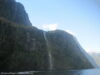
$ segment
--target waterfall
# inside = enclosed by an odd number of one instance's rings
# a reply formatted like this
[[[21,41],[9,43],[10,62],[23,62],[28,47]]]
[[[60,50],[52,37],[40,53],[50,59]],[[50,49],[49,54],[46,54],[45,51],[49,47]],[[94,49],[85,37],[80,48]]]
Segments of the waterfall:
[[[53,68],[52,57],[51,53],[50,46],[47,36],[46,37],[46,32],[44,31],[43,33],[45,41],[47,46],[47,50],[49,59],[49,69],[52,70]]]

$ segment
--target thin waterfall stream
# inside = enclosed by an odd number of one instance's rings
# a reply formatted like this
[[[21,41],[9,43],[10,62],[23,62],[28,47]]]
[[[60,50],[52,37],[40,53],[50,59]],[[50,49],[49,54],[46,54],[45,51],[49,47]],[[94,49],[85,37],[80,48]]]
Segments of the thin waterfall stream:
[[[50,48],[51,50],[50,45],[48,39],[46,35],[46,34],[45,30],[43,33],[45,41],[46,41],[47,48],[49,60],[49,69],[52,70],[53,69],[53,65],[51,52]]]

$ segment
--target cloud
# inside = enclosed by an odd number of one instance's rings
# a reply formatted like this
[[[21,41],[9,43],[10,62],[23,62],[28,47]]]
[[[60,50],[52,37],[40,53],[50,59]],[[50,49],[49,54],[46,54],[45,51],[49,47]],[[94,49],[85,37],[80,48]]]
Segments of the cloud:
[[[57,24],[46,24],[42,25],[43,30],[49,31],[50,30],[56,30],[58,26]]]
[[[100,53],[100,52],[99,48],[98,50],[94,49],[86,48],[88,49],[84,49],[89,53]]]
[[[75,33],[70,30],[65,30],[66,32],[73,35],[74,37],[75,35]]]

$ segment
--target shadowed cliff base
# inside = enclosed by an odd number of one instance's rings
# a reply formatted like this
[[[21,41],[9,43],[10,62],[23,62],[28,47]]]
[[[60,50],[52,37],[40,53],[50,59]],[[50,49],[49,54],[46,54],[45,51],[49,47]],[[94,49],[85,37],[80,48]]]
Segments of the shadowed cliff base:
[[[82,49],[75,38],[70,34],[69,34],[66,32],[59,30],[47,32],[43,31],[32,26],[25,11],[24,12],[24,7],[19,3],[15,2],[15,0],[1,0],[0,3],[0,42],[0,71],[3,72],[11,72],[16,71],[14,72],[23,71],[42,71],[59,70],[63,70],[82,69],[86,69],[97,68],[97,66],[90,56]],[[15,14],[15,10],[16,12],[16,17]]]

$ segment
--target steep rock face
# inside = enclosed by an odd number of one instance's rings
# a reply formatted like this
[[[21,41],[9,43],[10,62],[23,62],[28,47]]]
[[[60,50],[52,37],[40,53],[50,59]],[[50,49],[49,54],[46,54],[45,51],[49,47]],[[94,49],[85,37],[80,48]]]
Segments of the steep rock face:
[[[37,28],[30,26],[31,27],[27,26],[23,26],[19,25],[16,24],[3,19],[4,20],[0,19],[0,71],[23,71],[40,70],[47,70],[49,69],[48,64],[49,66],[48,62],[49,64],[48,60],[49,60],[47,56],[48,56],[48,52],[47,51],[45,42],[43,34],[43,31],[37,29]]]
[[[23,5],[17,2],[14,1],[16,0],[0,0],[0,17],[6,18],[7,19],[18,24],[28,25],[32,25],[31,24],[28,17],[27,13],[26,13],[24,8]]]
[[[0,0],[0,70],[1,72],[12,71],[34,71],[53,70],[57,70],[76,69],[82,69],[91,68],[95,68],[96,66],[90,62],[86,56],[81,50],[81,49],[77,43],[71,35],[61,31],[49,32],[45,32],[36,28],[32,26],[25,11],[23,6],[19,3],[15,2],[15,0]],[[50,69],[51,64],[52,62],[52,66]],[[51,54],[51,58],[50,56]],[[74,60],[76,61],[73,61]]]
[[[52,62],[54,71],[55,70],[63,70],[67,69],[65,70],[70,69],[85,69],[97,67],[96,62],[95,64],[94,60],[91,60],[93,59],[89,56],[88,55],[82,48],[77,41],[75,37],[68,33],[60,30],[55,30],[57,31],[53,31],[47,32],[47,37],[49,46],[49,50],[51,54]]]

